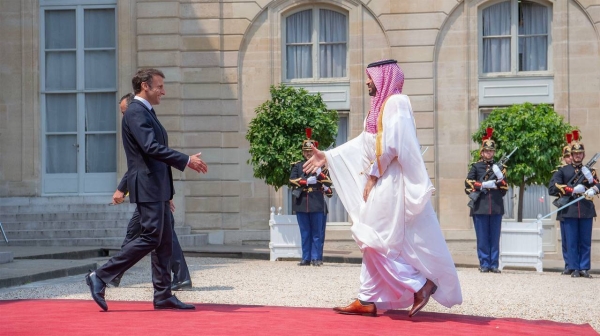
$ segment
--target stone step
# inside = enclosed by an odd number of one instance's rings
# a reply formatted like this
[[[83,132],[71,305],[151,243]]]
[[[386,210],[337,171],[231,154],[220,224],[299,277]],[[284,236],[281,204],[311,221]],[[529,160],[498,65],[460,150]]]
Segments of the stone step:
[[[81,229],[126,228],[129,222],[129,219],[124,219],[120,220],[97,220],[75,221],[39,221],[17,222],[2,222],[4,229],[9,231],[26,230],[66,230]]]
[[[18,239],[10,240],[11,246],[91,246],[107,248],[120,248],[123,241],[124,236],[122,237],[92,238],[63,238],[41,239]],[[208,245],[208,234],[196,234],[194,235],[186,235],[178,236],[178,239],[182,247],[194,247]]]
[[[0,264],[3,264],[12,262],[14,258],[13,252],[7,251],[0,251]]]
[[[136,205],[131,203],[121,204],[117,206],[109,205],[108,201],[103,204],[55,204],[33,205],[22,205],[8,206],[0,203],[0,215],[9,214],[32,213],[61,213],[66,212],[70,213],[87,212],[134,212]]]
[[[0,214],[0,223],[9,222],[20,222],[43,221],[69,221],[100,220],[130,220],[132,213],[128,212],[63,212],[61,213],[24,213],[4,214]]]
[[[73,239],[82,238],[107,238],[118,237],[122,240],[126,234],[126,228],[113,228],[111,229],[83,229],[61,230],[15,230],[13,231],[4,229],[11,244],[13,240],[37,239],[42,239],[69,238]],[[178,235],[186,235],[190,234],[191,228],[189,227],[176,227],[175,229]]]
[[[5,206],[39,205],[62,204],[70,205],[71,204],[109,204],[113,196],[108,194],[106,195],[84,196],[55,196],[33,197],[0,197],[0,205]]]

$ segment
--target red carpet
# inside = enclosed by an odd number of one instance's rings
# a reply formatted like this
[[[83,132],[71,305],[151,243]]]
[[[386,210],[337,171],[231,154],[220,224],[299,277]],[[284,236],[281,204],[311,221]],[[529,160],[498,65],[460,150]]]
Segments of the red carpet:
[[[0,335],[162,335],[348,335],[563,335],[599,335],[588,325],[578,325],[545,321],[530,321],[519,319],[493,318],[422,312],[412,319],[408,319],[406,311],[385,311],[375,318],[334,314],[331,309],[205,304],[196,304],[195,311],[154,311],[151,302],[128,302],[108,301],[109,312],[102,312],[92,300],[15,300],[11,301],[0,301]]]

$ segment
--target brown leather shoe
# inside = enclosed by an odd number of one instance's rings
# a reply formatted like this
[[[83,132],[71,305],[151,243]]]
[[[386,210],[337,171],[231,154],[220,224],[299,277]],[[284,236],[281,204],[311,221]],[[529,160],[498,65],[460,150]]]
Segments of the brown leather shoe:
[[[337,307],[333,308],[334,311],[341,314],[359,315],[368,316],[376,316],[377,312],[376,305],[372,303],[367,305],[363,305],[357,298],[353,303],[345,307]]]
[[[436,285],[430,280],[428,278],[425,284],[419,291],[414,294],[414,302],[413,306],[409,312],[409,318],[415,315],[428,303],[430,296],[434,294],[437,289],[437,285]]]

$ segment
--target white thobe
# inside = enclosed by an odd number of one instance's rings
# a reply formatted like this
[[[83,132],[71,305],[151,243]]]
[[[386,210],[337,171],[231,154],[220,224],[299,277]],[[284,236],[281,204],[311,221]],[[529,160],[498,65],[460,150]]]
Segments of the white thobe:
[[[336,187],[336,191],[350,216],[353,223],[351,230],[354,238],[363,253],[363,262],[361,272],[361,285],[358,298],[363,301],[376,302],[378,307],[385,309],[406,308],[413,304],[414,294],[430,279],[439,287],[432,298],[447,307],[462,303],[462,295],[455,267],[440,228],[437,218],[430,201],[434,188],[428,176],[417,139],[415,124],[409,99],[406,95],[393,95],[385,103],[383,113],[382,155],[376,160],[376,135],[365,132],[345,144],[325,152],[331,177]],[[380,177],[365,202],[362,197],[368,174]]]

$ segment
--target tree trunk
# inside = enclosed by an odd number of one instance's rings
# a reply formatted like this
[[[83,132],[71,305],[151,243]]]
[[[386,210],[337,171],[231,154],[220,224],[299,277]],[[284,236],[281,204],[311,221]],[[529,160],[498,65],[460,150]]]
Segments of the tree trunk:
[[[523,221],[523,208],[524,198],[525,184],[525,180],[524,177],[519,186],[518,208],[517,219],[518,223]]]

